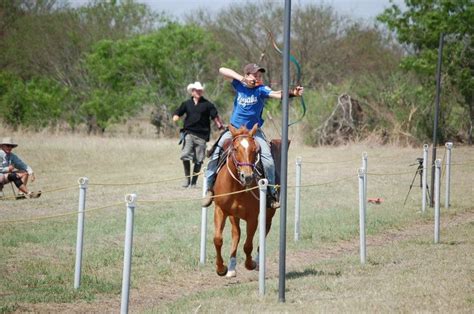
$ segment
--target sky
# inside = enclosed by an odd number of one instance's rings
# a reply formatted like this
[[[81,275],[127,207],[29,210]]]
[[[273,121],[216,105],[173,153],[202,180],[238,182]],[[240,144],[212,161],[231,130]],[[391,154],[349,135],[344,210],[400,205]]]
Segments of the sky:
[[[332,6],[338,13],[364,19],[372,19],[386,8],[390,6],[390,0],[292,0],[292,6],[299,4],[303,5],[308,3],[323,4]],[[232,4],[244,3],[248,0],[137,0],[137,2],[148,4],[153,10],[160,11],[164,11],[177,17],[190,13],[194,10],[203,8],[215,12]],[[87,0],[69,0],[75,7],[88,2]],[[403,8],[404,0],[393,0],[393,2]],[[273,0],[280,3],[284,4],[284,0]]]

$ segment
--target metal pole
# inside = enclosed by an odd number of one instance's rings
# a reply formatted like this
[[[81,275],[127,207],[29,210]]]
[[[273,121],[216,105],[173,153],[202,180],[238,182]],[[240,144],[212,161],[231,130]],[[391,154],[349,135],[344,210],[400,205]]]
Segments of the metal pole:
[[[258,250],[259,258],[258,262],[259,264],[259,292],[261,296],[265,295],[265,278],[266,266],[265,262],[266,242],[266,198],[268,183],[268,179],[261,179],[258,183],[260,193],[259,212],[259,252]]]
[[[125,200],[127,205],[126,228],[124,250],[124,260],[123,273],[122,284],[121,307],[121,314],[128,313],[129,295],[130,287],[131,265],[132,253],[133,231],[134,217],[134,212],[136,204],[137,194],[127,194]]]
[[[365,171],[364,172],[364,198],[365,203],[364,205],[366,209],[368,207],[367,200],[367,181],[368,163],[368,157],[367,152],[364,152],[362,155],[362,167]]]
[[[282,136],[281,159],[281,182],[280,205],[281,203],[280,214],[280,239],[279,262],[279,302],[285,302],[286,259],[286,232],[287,198],[287,173],[288,151],[288,120],[289,92],[289,72],[290,50],[290,37],[291,15],[291,0],[285,0],[284,15],[284,28],[283,35],[284,39],[283,60],[283,84],[282,89],[283,93],[282,98]]]
[[[200,252],[200,264],[203,265],[205,264],[206,256],[206,246],[207,224],[207,208],[202,206],[201,211],[201,231]],[[204,176],[203,183],[202,196],[205,197],[207,189],[207,181],[205,177]],[[206,172],[206,167],[204,167],[203,171]]]
[[[296,178],[295,199],[295,222],[294,241],[298,241],[300,237],[300,208],[301,186],[301,169],[302,159],[301,157],[297,157],[296,162]]]
[[[433,139],[433,144],[432,161],[436,160],[437,135],[438,128],[439,108],[440,104],[441,82],[441,75],[442,59],[442,55],[444,39],[444,33],[440,33],[439,43],[438,58],[436,78],[436,87],[435,110],[434,116]],[[434,192],[433,194],[434,184],[435,166],[433,163],[432,167],[431,180],[431,195],[430,206],[433,206],[433,202]]]
[[[440,202],[440,175],[441,161],[442,160],[438,159],[435,162],[435,175],[434,198],[435,216],[434,237],[434,243],[439,243],[440,235]]]
[[[366,236],[365,232],[366,210],[365,206],[366,202],[366,197],[364,193],[364,181],[365,169],[360,167],[358,171],[359,181],[359,212],[360,246],[360,256],[361,264],[365,264],[366,260]]]
[[[427,183],[427,174],[428,154],[428,144],[424,144],[423,147],[423,161],[422,186],[422,213],[424,213],[426,209],[426,203]]]
[[[84,226],[85,212],[84,214],[86,197],[86,192],[88,185],[88,177],[83,177],[78,180],[80,190],[79,193],[78,221],[77,226],[76,249],[75,271],[74,282],[74,289],[79,289],[81,282],[82,257],[83,248]]]
[[[446,142],[445,146],[447,150],[446,159],[446,192],[445,203],[445,207],[447,210],[450,206],[450,179],[451,155],[453,144],[452,142]]]

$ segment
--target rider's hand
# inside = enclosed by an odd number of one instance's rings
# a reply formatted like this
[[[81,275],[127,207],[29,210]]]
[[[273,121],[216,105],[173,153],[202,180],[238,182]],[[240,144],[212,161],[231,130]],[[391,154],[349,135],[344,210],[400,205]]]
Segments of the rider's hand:
[[[294,95],[298,96],[302,96],[303,92],[304,92],[304,88],[301,86],[296,86],[293,92],[294,94]]]
[[[174,121],[172,122],[177,122],[179,120],[179,116],[177,115],[173,115],[172,120]]]
[[[244,76],[241,81],[245,86],[252,88],[256,86],[257,82],[256,80],[247,76]]]
[[[15,167],[13,165],[9,165],[8,168],[8,172],[10,173],[14,171]]]

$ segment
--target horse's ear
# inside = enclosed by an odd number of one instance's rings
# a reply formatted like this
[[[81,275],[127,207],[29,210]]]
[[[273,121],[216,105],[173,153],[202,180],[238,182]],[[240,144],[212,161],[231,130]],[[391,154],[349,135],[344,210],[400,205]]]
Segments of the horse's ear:
[[[237,130],[237,129],[231,125],[229,123],[228,129],[229,127],[229,130],[234,138],[235,134],[236,136]]]
[[[250,131],[249,134],[251,137],[255,137],[254,136],[256,133],[258,129],[258,123],[256,123]]]

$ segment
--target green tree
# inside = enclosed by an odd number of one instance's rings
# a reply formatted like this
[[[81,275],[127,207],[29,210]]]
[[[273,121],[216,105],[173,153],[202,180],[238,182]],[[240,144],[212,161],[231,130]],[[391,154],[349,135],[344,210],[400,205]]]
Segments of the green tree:
[[[30,127],[36,130],[39,130],[45,127],[54,125],[61,120],[64,113],[64,102],[67,97],[67,91],[55,81],[49,79],[38,77],[25,82],[20,78],[12,73],[4,72],[0,72],[0,115],[6,123],[16,129],[21,126],[26,127]]]
[[[106,40],[97,43],[86,57],[85,66],[89,80],[89,93],[84,96],[82,109],[90,128],[95,128],[88,123],[96,123],[100,130],[104,130],[109,124],[136,112],[147,104],[166,104],[172,110],[185,96],[185,88],[188,83],[197,79],[204,80],[213,80],[215,76],[215,69],[208,68],[212,63],[212,59],[217,55],[218,47],[209,35],[201,28],[191,25],[185,26],[175,23],[170,23],[154,33],[116,41]]]
[[[390,30],[395,31],[400,42],[406,44],[411,49],[412,53],[405,57],[402,63],[403,68],[415,71],[422,79],[426,87],[434,90],[437,55],[440,34],[445,33],[445,44],[443,54],[443,92],[450,94],[448,98],[455,99],[459,98],[458,102],[466,112],[464,121],[460,125],[466,125],[468,141],[472,145],[474,118],[474,4],[473,0],[405,0],[407,10],[403,12],[396,4],[386,10],[377,19],[386,24]],[[441,121],[457,120],[441,116]],[[449,136],[446,132],[447,128],[445,124],[443,136]],[[447,110],[444,114],[450,113]]]

